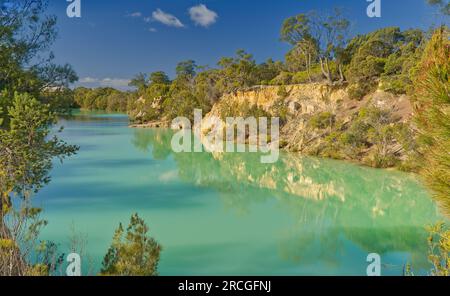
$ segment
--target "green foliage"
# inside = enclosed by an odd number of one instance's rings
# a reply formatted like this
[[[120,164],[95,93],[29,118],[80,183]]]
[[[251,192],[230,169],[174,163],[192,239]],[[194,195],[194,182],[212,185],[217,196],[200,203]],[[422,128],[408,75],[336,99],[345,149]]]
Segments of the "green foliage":
[[[222,90],[219,89],[216,84],[220,78],[221,74],[219,70],[213,69],[205,70],[197,74],[195,78],[195,95],[200,101],[204,102],[208,102],[209,105],[211,105],[219,100],[219,99],[222,94]]]
[[[125,112],[128,107],[128,100],[132,99],[132,95],[128,93],[124,92],[111,88],[101,88],[91,89],[80,87],[73,90],[74,105],[87,110],[105,110],[115,112]]]
[[[142,73],[138,73],[134,78],[133,77],[129,83],[129,86],[134,87],[140,92],[144,90],[147,86],[147,78],[146,74]]]
[[[131,216],[129,225],[125,231],[121,223],[114,234],[112,243],[107,253],[104,258],[102,265],[101,275],[110,276],[155,276],[159,274],[157,270],[160,257],[161,247],[156,240],[148,236],[149,229],[143,220],[136,214]]]
[[[321,81],[323,78],[323,76],[321,68],[319,64],[315,64],[308,70],[310,71],[302,71],[294,73],[291,80],[293,84],[299,84],[304,83]],[[329,64],[331,68],[333,73],[336,73],[336,69],[334,61]]]
[[[46,1],[42,0],[17,0],[1,6],[2,12],[0,16],[0,92],[4,92],[1,96],[0,105],[4,110],[12,104],[12,99],[15,92],[28,93],[40,100],[43,91],[51,91],[67,89],[70,83],[75,82],[78,78],[71,66],[66,64],[62,66],[53,64],[53,54],[48,53],[48,49],[55,39],[57,34],[55,26],[57,17],[45,15]],[[8,120],[4,120],[3,124],[8,125]],[[62,103],[55,103],[56,107]]]
[[[289,92],[287,90],[285,85],[281,85],[278,89],[277,94],[279,98],[284,99],[288,97],[289,96]]]
[[[319,113],[311,117],[308,124],[310,128],[326,132],[323,136],[324,142],[318,153],[319,155],[341,159],[348,159],[357,160],[373,167],[391,167],[397,165],[402,161],[399,158],[399,152],[409,148],[406,141],[401,137],[406,135],[405,131],[406,127],[401,123],[397,123],[388,110],[382,110],[374,107],[362,108],[346,125],[336,120],[335,116],[328,112]]]
[[[137,90],[137,94],[133,95],[132,93],[122,94],[127,103],[125,109],[119,110],[123,112],[127,111],[134,121],[141,122],[147,122],[159,119],[163,116],[163,107],[162,105],[169,95],[171,86],[171,82],[168,76],[162,71],[150,73],[148,81],[144,78],[145,83],[141,88]]]
[[[429,249],[428,258],[433,267],[431,271],[431,276],[450,276],[450,231],[443,222],[430,226],[427,229],[429,233],[428,239],[428,243]]]
[[[30,262],[31,253],[35,252],[34,244],[42,228],[48,223],[44,220],[40,220],[39,216],[42,210],[33,206],[30,200],[32,196],[50,181],[49,173],[52,167],[52,161],[55,157],[61,160],[77,151],[77,147],[68,145],[54,136],[50,137],[50,126],[56,122],[55,114],[49,110],[49,106],[41,103],[29,95],[16,93],[13,99],[12,106],[8,108],[8,116],[10,120],[9,129],[0,129],[0,238],[11,243],[8,253],[0,252],[0,274],[16,275],[35,274],[51,270],[49,264],[45,264],[41,260],[35,267]],[[47,251],[41,247],[40,252]],[[4,222],[8,220],[8,227]],[[7,266],[12,268],[3,269]]]
[[[354,63],[350,69],[350,77],[354,79],[356,77],[360,80],[373,79],[371,78],[379,77],[384,71],[385,64],[387,59],[369,55],[364,58],[357,63]]]
[[[152,72],[149,77],[149,84],[153,85],[156,84],[166,84],[164,85],[170,84],[171,81],[170,80],[166,73],[161,71],[156,71],[158,72]]]
[[[291,52],[285,57],[289,68],[296,70],[305,70],[309,81],[312,81],[310,70],[315,63],[319,62],[321,71],[323,75],[331,85],[334,78],[329,64],[334,61],[338,65],[340,80],[344,80],[341,63],[343,59],[344,48],[347,42],[347,36],[350,23],[343,17],[341,12],[336,9],[334,13],[326,16],[320,15],[316,12],[312,11],[306,14],[303,13],[285,20],[282,26],[281,33],[281,40],[289,43],[294,46]]]
[[[433,225],[427,226],[426,229],[428,233],[427,241],[428,247],[428,261],[431,263],[432,267],[428,274],[431,276],[450,276],[450,231],[444,222],[440,222]],[[414,276],[413,266],[411,264],[406,264],[404,274],[406,276]]]
[[[226,93],[236,91],[243,88],[249,87],[255,85],[259,82],[256,73],[257,66],[255,61],[252,55],[248,53],[241,49],[236,52],[236,57],[230,58],[226,57],[221,59],[218,63],[221,69],[220,70],[221,74],[216,86],[220,89],[221,93]]]
[[[50,243],[36,245],[41,228],[48,223],[40,218],[42,209],[33,206],[32,196],[50,181],[50,172],[54,158],[62,160],[76,152],[77,147],[68,145],[55,136],[50,134],[50,129],[56,122],[56,113],[65,112],[72,106],[72,93],[67,87],[79,78],[70,65],[59,66],[52,63],[54,56],[47,51],[56,37],[56,17],[44,14],[47,4],[46,0],[17,0],[1,4],[0,25],[0,122],[1,126],[0,131],[0,275],[47,275],[54,271],[59,260],[50,260],[50,256],[55,259],[56,247]],[[32,259],[33,253],[38,258]]]
[[[10,118],[10,130],[0,130],[0,158],[1,168],[4,173],[4,178],[1,179],[0,184],[1,191],[4,192],[13,187],[16,193],[27,191],[36,191],[49,182],[48,173],[52,166],[52,161],[53,157],[57,157],[61,159],[74,153],[78,147],[68,145],[64,142],[55,137],[49,137],[50,130],[50,126],[56,122],[55,114],[49,111],[48,106],[44,105],[27,94],[16,94],[14,95],[13,106],[8,109],[8,114]]]
[[[376,82],[369,80],[361,80],[361,81],[350,84],[348,88],[347,87],[348,94],[351,99],[360,100],[364,98],[364,96],[365,96],[375,90],[377,86]]]
[[[406,93],[409,87],[412,83],[411,78],[412,73],[421,53],[424,36],[423,32],[419,30],[409,30],[401,32],[399,28],[393,27],[387,27],[365,35],[358,36],[351,40],[345,51],[347,58],[346,76],[351,83],[363,85],[359,94],[365,93],[367,85],[373,84],[382,78],[382,89],[398,94]]]
[[[168,121],[179,116],[187,117],[192,119],[194,109],[201,109],[204,114],[210,111],[212,106],[223,94],[235,91],[259,84],[269,84],[271,80],[279,74],[283,65],[270,59],[258,65],[251,55],[242,50],[237,50],[236,57],[228,58],[223,58],[218,62],[220,69],[208,69],[204,67],[198,67],[194,61],[190,60],[178,63],[176,68],[177,76],[172,82],[163,72],[153,72],[147,82],[146,77],[141,75],[137,80],[146,83],[139,83],[143,86],[138,91],[140,98],[136,101],[128,104],[128,112],[135,121],[153,121],[157,120]]]
[[[289,111],[288,106],[287,106],[285,101],[285,97],[281,96],[275,101],[271,109],[271,113],[273,117],[278,117],[280,121],[280,125],[282,126],[286,123],[288,119]]]
[[[311,117],[308,123],[310,127],[317,129],[320,129],[331,128],[335,122],[335,115],[329,112],[321,112],[316,114]]]
[[[68,88],[59,89],[43,91],[40,97],[40,102],[49,105],[49,109],[59,114],[65,114],[70,113],[72,108],[76,107],[74,95],[74,91]]]
[[[184,61],[177,64],[176,71],[177,76],[188,76],[192,77],[195,76],[196,72],[197,65],[196,65],[195,61],[191,60],[187,60],[189,61]]]
[[[271,80],[269,84],[272,85],[288,85],[293,83],[293,78],[294,74],[289,72],[283,71],[281,71],[278,75]]]
[[[450,151],[450,45],[448,28],[443,27],[437,30],[427,45],[422,58],[418,67],[417,75],[414,81],[415,105],[415,119],[419,129],[420,151],[422,167],[421,173],[429,187],[433,190],[435,199],[439,202],[448,216],[450,212],[450,156],[448,152]]]

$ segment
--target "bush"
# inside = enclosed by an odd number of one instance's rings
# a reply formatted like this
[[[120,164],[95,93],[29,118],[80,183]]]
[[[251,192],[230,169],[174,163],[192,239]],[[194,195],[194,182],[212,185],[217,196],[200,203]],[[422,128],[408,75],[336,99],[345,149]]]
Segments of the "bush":
[[[364,81],[362,80],[358,82],[351,84],[348,88],[348,94],[351,99],[360,100],[361,100],[368,94],[376,90],[376,82],[372,81]]]
[[[427,226],[426,230],[428,231],[427,244],[428,242],[428,260],[432,265],[429,275],[434,276],[450,276],[450,231],[444,222],[440,222],[434,225]],[[404,276],[414,276],[413,268],[410,263],[405,266]]]
[[[272,112],[273,116],[278,117],[279,117],[280,121],[280,124],[283,125],[287,122],[289,111],[288,107],[285,102],[285,98],[283,97],[279,97],[275,102],[273,106],[272,107]]]
[[[311,80],[309,80],[308,72],[306,71],[299,71],[292,76],[292,83],[296,84],[307,83]],[[312,66],[310,70],[310,73],[312,81],[319,81],[323,79],[323,75],[321,70],[320,65],[316,64],[317,65]],[[333,73],[335,67],[334,63],[330,63],[330,67]]]
[[[283,71],[280,74],[270,81],[270,84],[273,85],[287,85],[292,84],[292,81],[293,73]]]
[[[160,257],[161,247],[154,239],[148,236],[149,229],[143,220],[137,214],[133,214],[131,218],[125,234],[124,230],[121,223],[113,236],[113,242],[104,258],[101,271],[101,275],[114,276],[153,276],[158,275],[157,269]]]
[[[309,122],[309,126],[316,129],[323,129],[332,127],[335,122],[335,115],[329,112],[321,112],[312,116]]]
[[[411,86],[411,82],[408,78],[404,76],[399,75],[397,76],[383,76],[381,80],[381,89],[387,92],[394,93],[392,94],[399,95],[404,94],[408,91]]]
[[[353,62],[348,69],[347,74],[348,77],[351,82],[358,81],[375,78],[380,76],[384,71],[385,64],[387,59],[371,56],[367,56],[366,58],[360,61],[353,61]]]

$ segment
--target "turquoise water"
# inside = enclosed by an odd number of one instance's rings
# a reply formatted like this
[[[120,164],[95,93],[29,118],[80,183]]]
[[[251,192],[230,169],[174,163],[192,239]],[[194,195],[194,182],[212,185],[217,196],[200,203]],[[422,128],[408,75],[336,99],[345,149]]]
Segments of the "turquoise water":
[[[161,275],[364,275],[367,267],[366,258],[369,253],[380,253],[383,262],[382,275],[400,275],[405,262],[411,262],[416,270],[428,269],[426,258],[426,236],[424,226],[439,219],[438,211],[425,190],[412,175],[392,171],[371,169],[344,162],[303,157],[296,154],[283,153],[276,164],[260,164],[258,154],[246,153],[214,154],[204,153],[173,153],[170,148],[171,131],[151,129],[131,129],[127,127],[127,117],[119,114],[77,113],[75,117],[59,121],[65,128],[61,136],[70,143],[81,146],[79,153],[62,164],[56,163],[52,173],[52,181],[35,199],[45,210],[45,218],[50,222],[43,232],[42,238],[57,242],[61,252],[69,252],[71,236],[77,232],[85,242],[82,252],[84,273],[98,272],[102,258],[111,242],[112,235],[119,222],[127,223],[132,213],[137,212],[149,223],[151,233],[163,247],[159,270]]]

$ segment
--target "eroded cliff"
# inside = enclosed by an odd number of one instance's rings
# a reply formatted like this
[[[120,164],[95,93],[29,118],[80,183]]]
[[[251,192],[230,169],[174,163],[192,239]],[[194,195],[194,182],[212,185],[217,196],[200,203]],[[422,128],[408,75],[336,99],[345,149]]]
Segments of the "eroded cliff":
[[[398,165],[408,161],[409,152],[407,146],[412,146],[413,130],[411,124],[413,109],[410,99],[405,95],[394,95],[378,89],[359,100],[350,98],[348,87],[338,87],[317,83],[285,86],[260,86],[224,95],[213,107],[211,111],[205,117],[204,122],[214,116],[223,120],[228,116],[251,116],[258,115],[277,116],[281,118],[280,137],[280,146],[290,151],[300,152],[304,154],[352,160],[373,166],[386,167]],[[204,126],[202,130],[203,134],[214,133],[216,129],[209,124]]]

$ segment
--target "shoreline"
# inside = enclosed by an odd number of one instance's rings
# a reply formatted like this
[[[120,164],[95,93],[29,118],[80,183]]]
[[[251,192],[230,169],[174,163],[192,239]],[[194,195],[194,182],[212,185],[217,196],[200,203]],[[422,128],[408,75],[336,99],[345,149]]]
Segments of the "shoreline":
[[[325,157],[317,155],[303,154],[297,151],[290,150],[283,147],[279,147],[280,151],[287,153],[292,153],[297,155],[301,157],[315,157],[315,158],[331,160],[347,162],[347,163],[357,165],[363,167],[374,169],[385,170],[394,172],[398,172],[410,174],[417,176],[419,175],[413,171],[408,171],[402,170],[397,167],[388,167],[384,168],[371,166],[365,163],[350,159],[341,159],[337,158]],[[128,126],[129,128],[148,129],[166,129],[170,128],[169,122],[157,121],[150,122],[139,124],[129,124]]]
[[[155,121],[151,122],[137,124],[135,123],[131,123],[127,126],[130,128],[142,128],[146,129],[151,128],[169,128],[170,126],[169,122],[163,121]]]

